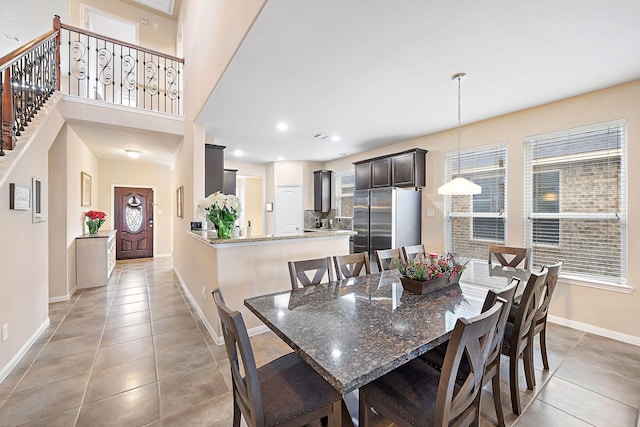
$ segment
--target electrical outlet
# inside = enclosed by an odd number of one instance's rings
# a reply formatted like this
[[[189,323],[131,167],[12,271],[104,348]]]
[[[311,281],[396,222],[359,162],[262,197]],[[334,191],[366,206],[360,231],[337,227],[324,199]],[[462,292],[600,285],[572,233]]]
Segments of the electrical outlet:
[[[2,327],[2,342],[6,341],[8,338],[8,324],[3,324]]]
[[[202,289],[201,294],[202,292],[202,298],[205,299],[206,297],[206,287],[203,286]]]

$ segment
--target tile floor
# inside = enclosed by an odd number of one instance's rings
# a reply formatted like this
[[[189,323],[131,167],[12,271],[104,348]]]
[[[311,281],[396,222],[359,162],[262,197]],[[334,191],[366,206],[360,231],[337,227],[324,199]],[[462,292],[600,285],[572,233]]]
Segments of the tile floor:
[[[50,305],[51,324],[18,365],[0,385],[0,426],[231,426],[232,405],[228,364],[223,346],[215,345],[195,312],[184,298],[168,257],[140,262],[118,263],[108,287],[80,291],[69,301]],[[538,350],[536,354],[536,390],[522,392],[523,403],[528,406],[518,419],[510,412],[507,365],[503,363],[502,398],[508,424],[516,427],[577,426],[616,426],[639,427],[640,389],[640,348],[551,324],[549,335],[551,371],[543,372]],[[271,332],[251,337],[258,364],[265,363],[290,349]],[[484,389],[482,426],[496,425],[490,390]],[[353,393],[345,397],[352,414],[357,414],[357,395]],[[388,423],[378,419],[375,426],[386,427]]]

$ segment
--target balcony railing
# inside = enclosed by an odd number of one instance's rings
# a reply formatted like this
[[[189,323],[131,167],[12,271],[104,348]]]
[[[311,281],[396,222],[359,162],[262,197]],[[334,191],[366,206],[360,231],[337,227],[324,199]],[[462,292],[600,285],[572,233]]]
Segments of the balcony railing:
[[[65,94],[167,114],[181,116],[183,110],[181,97],[183,60],[178,58],[61,23],[57,15],[53,21],[52,30],[0,59],[0,110],[2,117],[2,130],[0,134],[0,156],[4,155],[4,149],[14,149],[16,139],[55,90],[60,90]]]

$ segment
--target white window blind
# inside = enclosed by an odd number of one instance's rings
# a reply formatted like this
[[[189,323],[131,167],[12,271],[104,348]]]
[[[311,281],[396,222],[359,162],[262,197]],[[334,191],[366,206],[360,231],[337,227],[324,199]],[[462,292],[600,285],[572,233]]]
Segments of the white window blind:
[[[355,187],[355,172],[353,170],[343,172],[334,174],[335,196],[335,201],[336,217],[353,217],[353,199]]]
[[[506,144],[499,144],[468,150],[462,151],[458,162],[458,151],[446,153],[445,164],[445,177],[446,183],[458,174],[458,164],[460,168],[460,175],[482,187],[481,194],[470,196],[445,196],[446,217],[445,228],[445,249],[460,256],[478,259],[485,259],[487,255],[488,243],[505,243],[506,193]]]
[[[533,249],[533,265],[538,266],[555,262],[559,258],[565,261],[562,274],[576,279],[606,284],[626,284],[626,193],[626,122],[619,121],[530,138],[525,141],[525,245]]]

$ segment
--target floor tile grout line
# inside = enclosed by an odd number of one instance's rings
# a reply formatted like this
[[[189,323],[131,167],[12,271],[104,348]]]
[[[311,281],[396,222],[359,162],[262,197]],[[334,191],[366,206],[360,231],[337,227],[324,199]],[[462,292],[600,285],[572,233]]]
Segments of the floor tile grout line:
[[[161,400],[160,375],[159,377],[157,354],[156,349],[155,336],[153,326],[153,322],[151,312],[151,308],[150,297],[151,299],[147,270],[145,266],[145,285],[147,292],[147,297],[149,302],[149,306],[150,316],[149,315],[150,322],[151,336],[153,352],[155,373],[156,373],[156,399],[158,411],[157,414],[157,419],[151,422],[161,421],[162,417]]]

